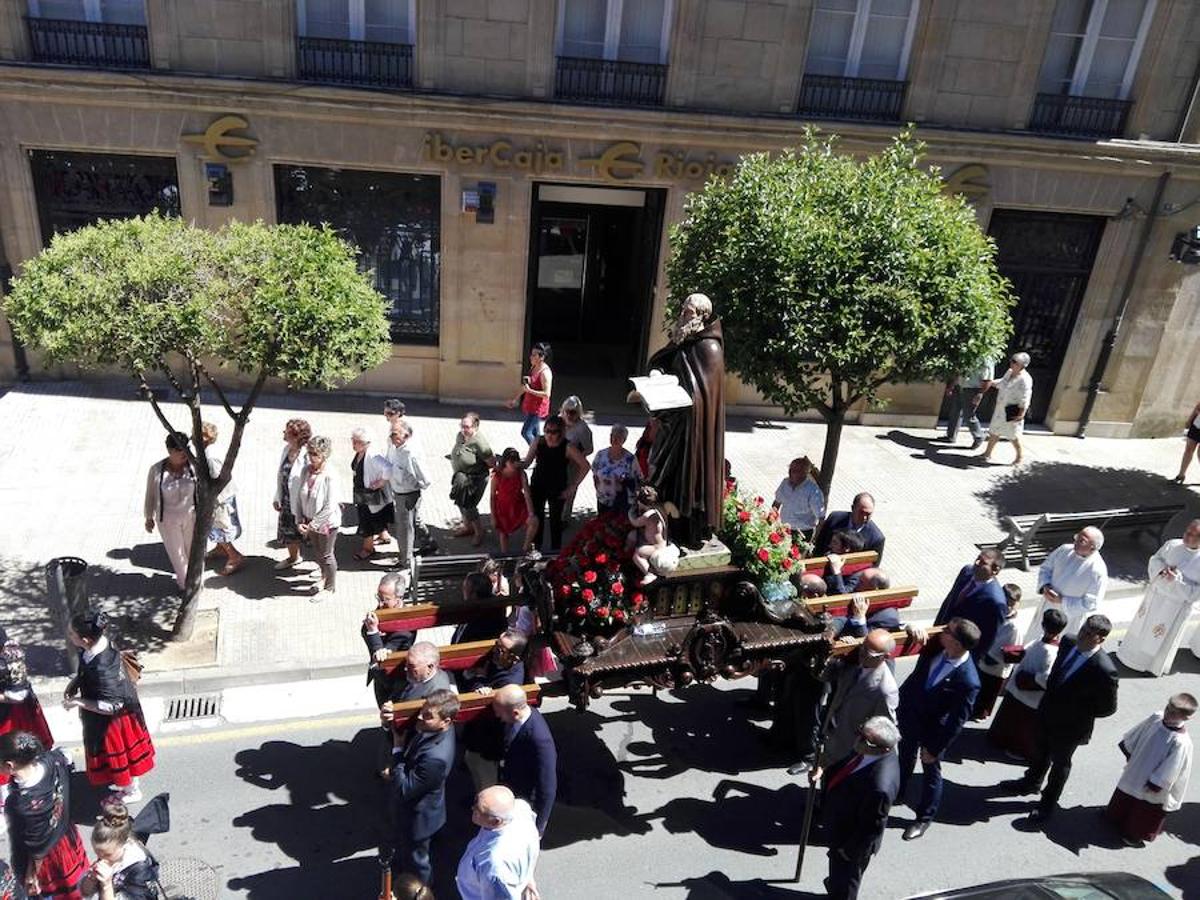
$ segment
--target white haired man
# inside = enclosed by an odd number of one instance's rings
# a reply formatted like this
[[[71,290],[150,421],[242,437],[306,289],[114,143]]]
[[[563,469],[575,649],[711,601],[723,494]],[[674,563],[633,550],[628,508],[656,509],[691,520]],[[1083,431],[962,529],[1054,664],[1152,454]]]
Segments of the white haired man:
[[[1023,433],[1024,420],[1032,397],[1033,385],[1032,378],[1026,370],[1030,363],[1030,355],[1020,351],[1011,357],[1009,369],[1000,379],[991,383],[987,389],[981,391],[981,395],[994,386],[997,391],[996,406],[989,428],[986,447],[980,459],[989,462],[996,444],[1001,438],[1012,442],[1015,452],[1014,465],[1019,465],[1023,458],[1020,440]]]
[[[1098,612],[1106,591],[1108,576],[1106,565],[1100,553],[1104,540],[1104,534],[1096,526],[1087,526],[1075,535],[1071,543],[1062,544],[1049,554],[1039,570],[1038,591],[1043,598],[1033,617],[1033,623],[1025,641],[1035,640],[1040,633],[1042,613],[1051,606],[1058,606],[1068,618],[1068,624],[1061,636],[1075,637],[1082,623],[1089,615]]]

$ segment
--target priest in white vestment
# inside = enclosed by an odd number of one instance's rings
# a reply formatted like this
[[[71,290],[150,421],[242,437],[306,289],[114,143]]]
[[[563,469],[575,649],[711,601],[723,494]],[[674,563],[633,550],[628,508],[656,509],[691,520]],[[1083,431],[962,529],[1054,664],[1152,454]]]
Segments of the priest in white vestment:
[[[1183,538],[1168,541],[1151,557],[1148,565],[1149,585],[1142,602],[1116,654],[1122,664],[1132,669],[1160,676],[1170,669],[1194,604],[1200,596],[1200,520],[1194,520],[1187,525]]]
[[[1056,605],[1069,619],[1062,636],[1075,637],[1083,621],[1090,615],[1100,612],[1099,607],[1104,598],[1108,577],[1106,564],[1099,553],[1105,539],[1100,529],[1088,525],[1075,535],[1073,542],[1061,545],[1049,554],[1039,570],[1038,587],[1042,600],[1034,615],[1033,624],[1026,635],[1026,642],[1034,640],[1041,635],[1041,617],[1046,608]]]
[[[1133,845],[1152,840],[1161,832],[1166,814],[1181,807],[1187,790],[1192,760],[1192,742],[1185,725],[1197,708],[1196,697],[1181,692],[1171,697],[1164,712],[1152,714],[1125,734],[1119,745],[1127,760],[1119,782],[1106,810],[1106,817],[1120,828],[1126,843]]]

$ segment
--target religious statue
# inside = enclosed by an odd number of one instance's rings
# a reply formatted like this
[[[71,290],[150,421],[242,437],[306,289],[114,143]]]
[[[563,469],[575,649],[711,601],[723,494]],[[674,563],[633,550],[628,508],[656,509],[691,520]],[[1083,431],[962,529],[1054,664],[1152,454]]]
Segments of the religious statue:
[[[670,534],[681,547],[697,548],[720,528],[723,491],[725,417],[723,395],[725,372],[722,327],[719,319],[713,319],[712,301],[699,293],[688,296],[669,334],[669,344],[651,357],[649,364],[651,379],[660,375],[673,376],[691,403],[685,406],[672,404],[668,409],[648,407],[660,424],[649,454],[649,484],[656,489],[659,502],[671,510]]]

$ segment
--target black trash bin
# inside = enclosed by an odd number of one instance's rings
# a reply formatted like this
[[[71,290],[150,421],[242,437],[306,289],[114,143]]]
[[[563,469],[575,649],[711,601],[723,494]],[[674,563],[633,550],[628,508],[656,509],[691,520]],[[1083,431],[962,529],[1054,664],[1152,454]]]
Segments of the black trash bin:
[[[72,674],[77,670],[77,656],[66,637],[68,627],[72,617],[87,610],[90,604],[87,588],[87,574],[88,564],[82,559],[75,557],[60,557],[52,560],[47,566],[46,573],[48,594],[57,607],[62,625],[68,664]]]

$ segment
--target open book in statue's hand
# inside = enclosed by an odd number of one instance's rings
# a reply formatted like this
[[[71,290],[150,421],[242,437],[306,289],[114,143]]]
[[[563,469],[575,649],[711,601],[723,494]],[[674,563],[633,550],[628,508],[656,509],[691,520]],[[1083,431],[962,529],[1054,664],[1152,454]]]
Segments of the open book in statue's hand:
[[[680,384],[676,376],[654,370],[647,376],[636,376],[629,378],[635,389],[630,395],[631,400],[640,399],[646,411],[651,413],[665,410],[687,408],[693,405],[691,397]]]

